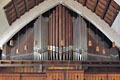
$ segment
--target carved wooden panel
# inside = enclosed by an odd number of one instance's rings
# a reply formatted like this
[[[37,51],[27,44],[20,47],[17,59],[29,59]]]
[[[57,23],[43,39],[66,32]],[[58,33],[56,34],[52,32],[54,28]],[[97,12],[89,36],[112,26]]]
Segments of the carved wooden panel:
[[[73,70],[56,70],[54,71],[50,70],[52,71],[47,71],[47,80],[84,80],[84,72],[80,70],[79,71]]]
[[[0,80],[20,80],[20,74],[0,74]]]
[[[47,80],[65,80],[64,77],[64,71],[47,71]]]
[[[47,80],[49,79],[45,79],[47,78],[46,75],[47,74],[23,74],[21,75],[22,79],[23,80]]]
[[[107,74],[85,74],[85,80],[107,80],[106,77],[107,79]]]
[[[108,80],[120,80],[120,74],[108,74]]]

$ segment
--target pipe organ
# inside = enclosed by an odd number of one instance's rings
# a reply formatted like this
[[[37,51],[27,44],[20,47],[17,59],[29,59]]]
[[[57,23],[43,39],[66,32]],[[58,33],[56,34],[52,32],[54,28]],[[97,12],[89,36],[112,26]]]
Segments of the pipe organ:
[[[55,60],[72,60],[73,50],[72,52],[73,36],[73,24],[72,13],[70,13],[68,9],[61,5],[57,6],[54,10],[50,11],[49,19],[48,34],[49,32],[48,37],[48,46],[50,46],[49,55],[49,59],[52,60],[50,59]]]
[[[63,1],[53,8],[43,13],[42,12],[46,10],[47,8],[43,8],[46,9],[39,12],[43,14],[38,15],[37,17],[38,13],[36,15],[37,18],[32,21],[25,26],[12,37],[6,44],[1,46],[0,53],[0,80],[55,80],[120,80],[120,61],[117,59],[120,59],[120,48],[119,51],[114,40],[113,42],[108,39],[107,36],[98,29],[92,23],[87,20],[87,17],[82,16],[76,13],[68,8],[67,7],[65,0],[61,0]],[[41,6],[45,4],[48,2],[54,1],[56,0],[11,0],[11,1],[8,5],[4,7],[6,15],[8,19],[9,24],[14,26],[14,24],[12,24],[17,18],[21,18],[22,15],[26,12],[30,13],[31,11],[34,14],[34,9],[38,10],[39,7],[39,10],[44,7]],[[119,10],[114,7],[119,7],[111,0],[73,0],[79,3],[93,11],[99,16],[105,20],[107,14],[109,10],[109,6],[115,10]],[[102,9],[104,14],[100,13],[99,14],[99,9],[101,10]],[[32,11],[30,10],[36,5],[37,5]],[[9,15],[13,12],[13,15],[11,16]],[[56,4],[53,4],[49,7],[51,7]],[[71,4],[72,3],[69,3],[69,8]],[[101,6],[102,4],[102,8],[99,8]],[[13,16],[15,13],[17,15]],[[80,4],[78,7],[81,6]],[[63,3],[64,5],[61,4]],[[86,12],[85,13],[87,16]],[[36,16],[31,16],[34,17]]]
[[[114,59],[114,60],[118,59],[118,51],[116,47],[110,47],[111,43],[107,37],[102,33],[93,25],[88,21],[73,11],[60,4],[55,7],[42,14],[39,16],[34,20],[28,24],[15,35],[13,37],[6,45],[5,43],[5,48],[2,52],[4,56],[2,56],[2,59],[21,60],[65,60],[104,60],[109,60]],[[98,46],[99,46],[100,51],[98,52],[95,50],[97,45]],[[16,54],[15,52],[18,47],[19,50],[19,54]],[[13,46],[12,47],[9,45],[12,40],[13,42]],[[92,45],[93,46],[88,46],[89,41],[91,41]],[[27,47],[27,51],[23,48],[26,46]],[[103,48],[105,53],[103,55],[102,52]],[[102,36],[99,35],[104,35],[104,37]],[[18,37],[18,33],[20,34]]]

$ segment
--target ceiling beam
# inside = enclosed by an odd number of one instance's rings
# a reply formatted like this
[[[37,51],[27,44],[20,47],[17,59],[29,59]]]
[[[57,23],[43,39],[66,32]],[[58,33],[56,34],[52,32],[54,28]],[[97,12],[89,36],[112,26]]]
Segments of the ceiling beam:
[[[25,4],[26,11],[29,11],[28,2],[28,0],[24,0]]]
[[[105,7],[103,15],[100,17],[103,19],[108,9],[111,2],[111,0],[107,0],[107,3]]]
[[[93,12],[95,12],[97,5],[99,0],[96,0],[95,5],[93,9]]]
[[[16,0],[12,0],[13,5],[15,9],[16,15],[17,13],[17,18],[20,18],[20,15],[17,7]]]

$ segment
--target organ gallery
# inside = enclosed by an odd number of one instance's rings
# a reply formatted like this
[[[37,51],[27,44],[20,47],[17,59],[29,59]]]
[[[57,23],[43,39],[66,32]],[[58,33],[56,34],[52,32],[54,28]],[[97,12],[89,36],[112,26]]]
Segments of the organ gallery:
[[[1,27],[0,34],[0,80],[120,80],[120,46],[119,21],[120,20],[119,15],[120,5],[118,1],[112,0],[9,0],[6,2],[4,0],[0,2],[0,12],[1,16],[0,21],[1,19],[0,26]]]

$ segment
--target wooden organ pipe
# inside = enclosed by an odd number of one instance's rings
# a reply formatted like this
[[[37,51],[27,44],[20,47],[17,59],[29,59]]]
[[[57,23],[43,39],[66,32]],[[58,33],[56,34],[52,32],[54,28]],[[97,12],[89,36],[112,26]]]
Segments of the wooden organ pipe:
[[[48,60],[50,60],[50,18],[49,16],[48,28]],[[49,12],[50,14],[50,11]]]
[[[68,55],[69,61],[71,56],[70,49],[70,14],[68,14],[68,51],[69,49],[68,53],[69,51],[69,57]]]
[[[68,37],[69,49],[69,59],[72,60],[72,18],[70,14],[67,16],[69,16],[68,19],[69,20],[68,23],[69,24],[68,27]]]
[[[52,32],[51,34],[52,30],[52,25],[51,27],[52,23],[51,24],[52,20],[52,14],[50,12],[49,23],[50,21],[49,26],[49,41],[50,39],[49,44],[50,48],[49,55],[49,59],[51,59],[52,49],[51,51],[52,41]]]
[[[73,27],[72,22],[72,16],[70,14],[69,10],[64,7],[65,6],[59,5],[54,9],[50,11],[53,11],[50,13],[49,20],[49,28],[48,32],[49,30],[48,34],[49,32],[48,37],[49,35],[48,40],[49,40],[48,43],[50,44],[47,44],[51,46],[50,47],[49,55],[48,55],[50,60],[72,60],[72,35],[73,37],[72,32],[73,29],[71,28]]]
[[[61,50],[61,46],[62,34],[62,19],[61,21],[62,15],[61,16],[62,9],[62,5],[57,6],[59,7],[59,58],[61,61],[61,52],[62,54]]]
[[[53,59],[54,61],[56,57],[55,54],[55,50],[56,46],[55,48],[56,39],[55,41],[56,37],[56,33],[55,29],[56,31],[55,22],[55,11],[54,9],[53,14],[52,19],[53,17],[53,23],[52,21],[53,25],[52,24],[53,28]]]
[[[61,58],[63,61],[63,47],[64,43],[63,38],[63,26],[64,22],[63,21],[63,16],[62,18],[63,14],[63,11],[62,13],[63,9],[63,6],[61,4],[61,43],[60,41],[61,47]]]
[[[53,11],[51,14],[51,60],[53,60]]]
[[[65,20],[66,22],[65,17],[65,7],[63,7],[63,12],[62,10],[63,14],[62,16],[64,17],[62,18],[63,20],[62,19],[63,23],[62,21],[63,25],[62,24],[63,27],[62,29],[63,33],[62,37],[63,35],[63,43],[64,41],[63,50],[63,60],[65,60],[65,51],[66,47],[65,49],[66,44],[65,46],[66,41],[65,36],[66,36],[65,32],[66,32]]]
[[[73,61],[73,56],[72,58],[73,54],[72,46],[73,44],[73,19],[72,16],[70,20],[71,24],[70,22],[71,27],[70,32],[71,32],[70,35],[71,33],[70,39],[71,51],[71,58]]]
[[[66,25],[66,44],[65,42],[66,46],[66,60],[68,60],[69,53],[68,50],[68,11],[66,9],[65,13],[66,12],[65,16],[66,14],[66,23],[65,21]]]
[[[59,16],[58,13],[59,10],[57,5],[56,10],[56,59],[58,60],[59,59],[58,55],[58,51],[59,41],[59,28],[58,24],[59,22],[58,17]]]

